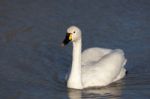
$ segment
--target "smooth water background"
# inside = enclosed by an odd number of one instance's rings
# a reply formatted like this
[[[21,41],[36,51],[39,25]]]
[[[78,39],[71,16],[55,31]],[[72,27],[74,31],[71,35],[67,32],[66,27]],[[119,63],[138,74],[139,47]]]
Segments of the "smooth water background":
[[[150,0],[0,0],[0,99],[124,99],[150,99]],[[128,71],[128,75],[122,80],[103,88],[79,90],[72,90],[66,88],[65,74],[68,72],[71,65],[72,51],[71,42],[67,47],[63,48],[60,47],[61,42],[64,38],[67,28],[71,25],[77,25],[82,29],[83,35],[83,49],[91,47],[95,47],[113,48],[111,49],[119,48],[123,49],[128,60],[126,67]]]

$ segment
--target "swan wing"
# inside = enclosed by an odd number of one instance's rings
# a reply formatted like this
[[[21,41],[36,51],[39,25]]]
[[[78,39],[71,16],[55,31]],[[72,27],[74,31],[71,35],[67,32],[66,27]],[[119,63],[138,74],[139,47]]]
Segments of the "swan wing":
[[[92,64],[88,65],[82,67],[82,82],[84,87],[101,86],[105,86],[117,80],[121,79],[125,75],[125,71],[124,66],[126,62],[126,59],[125,59],[123,51],[119,49],[115,49],[117,50],[113,50],[106,54],[102,57],[96,62]]]
[[[82,61],[81,60],[83,67],[85,65],[89,65],[90,64],[98,61],[99,60],[105,55],[111,52],[113,50],[109,49],[95,47],[94,48],[90,48],[85,50],[82,52],[82,57],[81,55],[82,59],[81,57]]]

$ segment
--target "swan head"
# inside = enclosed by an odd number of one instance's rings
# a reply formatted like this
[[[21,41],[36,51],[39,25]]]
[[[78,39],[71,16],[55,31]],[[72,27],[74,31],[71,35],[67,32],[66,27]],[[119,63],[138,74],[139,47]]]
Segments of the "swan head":
[[[64,46],[70,42],[70,41],[75,42],[76,42],[81,39],[81,30],[76,26],[70,26],[67,30],[66,36],[62,44],[62,46]]]

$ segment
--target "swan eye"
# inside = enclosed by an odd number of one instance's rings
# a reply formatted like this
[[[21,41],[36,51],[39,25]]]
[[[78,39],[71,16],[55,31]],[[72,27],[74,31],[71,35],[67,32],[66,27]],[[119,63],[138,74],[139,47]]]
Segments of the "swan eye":
[[[73,33],[75,34],[77,32],[74,31]]]

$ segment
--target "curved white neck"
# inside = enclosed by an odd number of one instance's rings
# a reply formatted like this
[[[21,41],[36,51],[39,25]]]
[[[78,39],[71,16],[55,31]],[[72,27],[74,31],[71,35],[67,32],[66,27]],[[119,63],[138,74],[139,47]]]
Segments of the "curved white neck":
[[[79,41],[73,42],[73,57],[72,66],[69,78],[67,84],[67,85],[69,88],[82,89],[81,76],[81,50],[82,44],[81,43],[81,39],[77,40]]]

